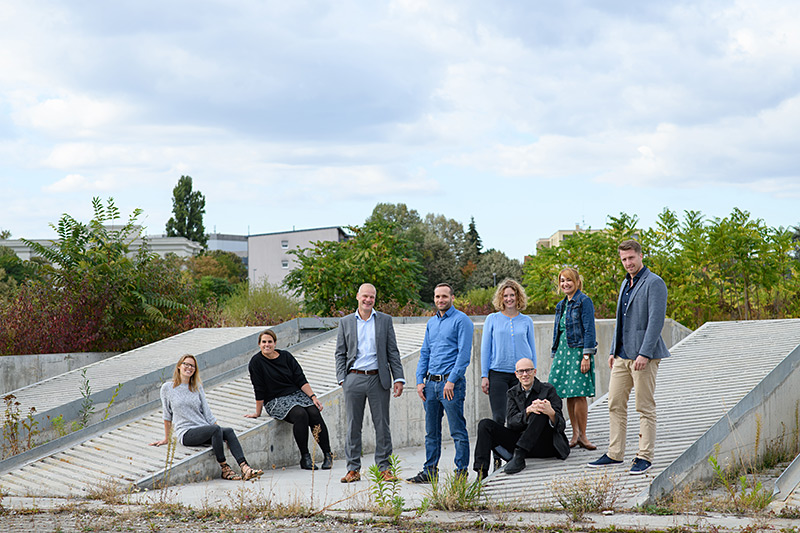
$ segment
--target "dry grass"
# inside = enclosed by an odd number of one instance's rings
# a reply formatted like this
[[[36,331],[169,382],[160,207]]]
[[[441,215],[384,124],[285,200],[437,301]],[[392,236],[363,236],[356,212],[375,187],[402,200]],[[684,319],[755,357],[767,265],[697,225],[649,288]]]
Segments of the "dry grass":
[[[572,520],[579,521],[586,513],[612,510],[619,494],[619,489],[617,485],[618,477],[603,473],[596,475],[585,475],[556,478],[552,481],[551,489],[557,501],[570,516]]]
[[[100,481],[87,484],[85,497],[90,500],[100,500],[110,505],[123,503],[123,496],[129,493],[123,482],[119,479],[110,476]]]

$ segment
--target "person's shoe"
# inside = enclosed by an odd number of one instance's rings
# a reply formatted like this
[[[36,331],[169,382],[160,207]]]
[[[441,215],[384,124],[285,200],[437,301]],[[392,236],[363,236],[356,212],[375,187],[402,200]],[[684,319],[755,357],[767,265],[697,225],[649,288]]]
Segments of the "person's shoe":
[[[301,469],[308,470],[317,470],[318,468],[313,462],[312,457],[310,453],[305,453],[301,455],[300,465]]]
[[[605,454],[603,454],[600,458],[594,461],[586,464],[588,467],[595,468],[617,465],[623,462],[620,460],[616,460],[612,459]]]
[[[384,482],[393,482],[400,481],[400,478],[396,477],[390,470],[385,470],[380,473]]]
[[[359,471],[349,470],[344,477],[340,478],[342,483],[350,483],[360,481],[361,477]]]
[[[526,465],[525,451],[520,448],[516,448],[513,456],[511,460],[505,465],[504,472],[507,474],[515,474],[525,469]]]
[[[487,469],[483,467],[477,467],[479,468],[474,468],[477,474],[477,480],[478,482],[482,482],[488,475]]]
[[[240,464],[240,466],[242,472],[242,476],[245,481],[261,476],[263,474],[263,470],[258,469],[254,469],[244,462]]]
[[[636,457],[633,462],[633,463],[629,472],[630,475],[640,475],[645,473],[651,466],[651,462],[640,458]]]
[[[408,479],[409,482],[423,484],[427,484],[431,483],[434,479],[438,477],[438,469],[433,469],[431,470],[424,470],[420,471],[417,475],[413,477]]]
[[[332,453],[328,452],[329,453],[324,454],[323,464],[322,462],[321,468],[325,470],[331,469],[333,465],[333,457]]]
[[[236,474],[228,464],[222,462],[221,467],[221,475],[222,479],[231,480],[241,480],[242,478],[240,475]]]
[[[577,444],[580,447],[590,451],[596,450],[597,447],[591,442],[583,436],[580,436],[582,437],[578,439]]]

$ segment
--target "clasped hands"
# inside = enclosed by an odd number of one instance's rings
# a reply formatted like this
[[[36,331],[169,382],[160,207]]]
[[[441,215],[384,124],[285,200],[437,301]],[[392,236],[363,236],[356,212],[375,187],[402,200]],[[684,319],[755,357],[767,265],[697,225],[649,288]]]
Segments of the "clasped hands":
[[[549,417],[555,414],[555,412],[550,403],[548,399],[535,399],[526,409],[526,414],[543,414]]]

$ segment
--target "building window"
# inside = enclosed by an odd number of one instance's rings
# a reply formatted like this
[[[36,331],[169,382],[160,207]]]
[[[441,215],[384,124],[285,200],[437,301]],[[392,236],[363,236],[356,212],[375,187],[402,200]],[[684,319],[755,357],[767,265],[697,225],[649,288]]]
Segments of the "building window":
[[[288,269],[289,267],[289,261],[288,259],[285,259],[281,260],[281,267],[284,269]]]
[[[284,249],[288,249],[289,245],[288,240],[282,240],[281,243],[281,248]]]

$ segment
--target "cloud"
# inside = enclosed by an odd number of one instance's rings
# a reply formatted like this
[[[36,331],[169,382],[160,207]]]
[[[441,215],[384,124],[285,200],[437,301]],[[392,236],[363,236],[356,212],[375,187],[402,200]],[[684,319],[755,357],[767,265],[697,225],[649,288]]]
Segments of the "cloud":
[[[108,189],[110,185],[102,180],[90,180],[83,176],[78,174],[69,174],[62,179],[44,187],[43,190],[50,193],[67,193],[79,191],[95,191]]]

